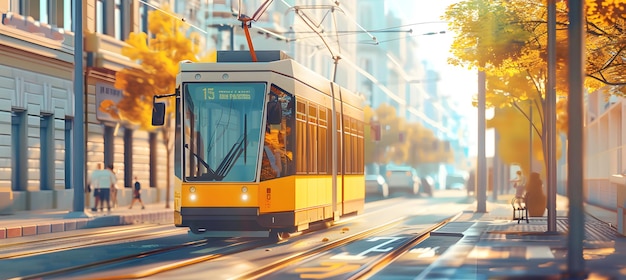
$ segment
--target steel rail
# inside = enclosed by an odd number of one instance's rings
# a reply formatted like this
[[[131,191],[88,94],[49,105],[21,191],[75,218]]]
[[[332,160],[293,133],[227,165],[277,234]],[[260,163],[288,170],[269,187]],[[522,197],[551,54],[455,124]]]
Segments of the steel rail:
[[[462,213],[460,213],[435,224],[421,233],[416,235],[401,245],[396,249],[390,251],[381,257],[361,267],[358,271],[347,279],[351,280],[368,279],[386,267],[400,257],[417,245],[429,238],[431,233],[436,230],[441,228],[450,222],[457,219]]]
[[[24,276],[16,277],[9,280],[39,279],[52,276],[57,276],[71,272],[74,272],[89,268],[92,268],[103,265],[121,262],[123,261],[132,260],[139,258],[143,258],[154,255],[172,251],[182,248],[192,246],[203,245],[209,242],[206,240],[196,240],[198,241],[193,241],[174,246],[152,250],[147,252],[143,252],[105,260],[69,267],[59,269],[51,271]]]
[[[86,248],[95,245],[99,245],[116,242],[129,239],[129,236],[119,237],[120,233],[137,231],[142,229],[127,229],[125,230],[112,231],[104,233],[93,233],[88,235],[74,236],[66,238],[55,238],[40,242],[36,242],[34,245],[62,240],[68,242],[89,236],[90,237],[100,237],[115,234],[115,238],[103,240],[96,240],[80,244],[81,245],[68,245],[47,249],[38,249],[30,250],[25,252],[4,254],[0,255],[0,260],[18,258],[39,255],[49,253],[59,252],[71,249]],[[132,236],[133,238],[138,239],[163,235],[168,235],[173,232],[181,230],[175,229],[167,230],[167,231],[151,232]],[[40,247],[43,245],[37,245]]]
[[[295,263],[299,262],[307,258],[350,243],[360,239],[362,239],[392,228],[406,219],[406,217],[401,217],[384,224],[378,226],[337,240],[311,249],[310,250],[298,253],[279,260],[260,268],[230,279],[257,279]]]

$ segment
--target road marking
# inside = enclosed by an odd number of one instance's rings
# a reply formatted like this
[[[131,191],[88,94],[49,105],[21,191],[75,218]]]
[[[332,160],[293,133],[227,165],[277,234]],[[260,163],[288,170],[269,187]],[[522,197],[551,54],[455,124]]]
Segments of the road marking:
[[[518,258],[525,258],[526,260],[535,259],[553,259],[555,258],[549,246],[534,246],[522,247],[518,246],[510,247],[501,247],[497,248],[485,247],[477,247],[479,246],[473,248],[471,252],[468,254],[468,258],[483,259],[491,259]]]
[[[478,246],[473,248],[471,252],[468,254],[468,258],[477,259],[492,259],[501,258],[499,259],[509,258],[510,254],[510,252],[505,250],[495,250],[489,247],[478,247]]]
[[[530,247],[526,247],[526,256],[525,256],[527,260],[532,259],[554,259],[554,256],[549,246],[528,246]]]
[[[360,260],[366,258],[368,253],[384,253],[394,249],[392,246],[386,247],[385,246],[403,238],[395,237],[374,237],[376,238],[371,238],[366,241],[369,242],[375,242],[384,240],[388,240],[382,243],[363,251],[356,255],[352,255],[348,252],[344,252],[331,257],[331,259],[350,260]]]
[[[409,251],[411,253],[418,254],[417,258],[429,258],[434,257],[437,255],[437,251],[439,248],[439,246],[435,247],[419,248],[417,248],[413,249]]]
[[[361,266],[357,264],[338,263],[326,262],[321,262],[322,267],[308,267],[296,268],[295,271],[296,273],[300,273],[300,279],[323,279],[330,278],[336,276],[353,271],[357,270]]]

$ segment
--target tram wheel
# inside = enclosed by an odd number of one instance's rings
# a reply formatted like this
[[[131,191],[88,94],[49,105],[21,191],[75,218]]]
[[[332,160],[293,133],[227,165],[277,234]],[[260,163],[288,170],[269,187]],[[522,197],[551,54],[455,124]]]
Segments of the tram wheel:
[[[270,233],[270,238],[277,242],[285,240],[289,238],[290,237],[290,233],[282,231],[276,230],[271,230]]]
[[[191,228],[190,226],[190,231],[194,234],[201,234],[207,231],[206,230],[206,229],[193,226]]]

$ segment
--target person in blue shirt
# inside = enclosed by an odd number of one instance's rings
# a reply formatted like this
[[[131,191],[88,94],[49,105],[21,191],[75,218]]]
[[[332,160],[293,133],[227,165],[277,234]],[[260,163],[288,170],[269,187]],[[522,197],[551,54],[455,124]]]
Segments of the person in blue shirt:
[[[136,201],[138,201],[141,205],[143,210],[145,207],[141,199],[140,191],[141,189],[141,185],[138,180],[136,176],[135,175],[134,180],[135,180],[133,194],[133,199],[130,206],[129,205],[129,209],[132,209],[133,206]]]

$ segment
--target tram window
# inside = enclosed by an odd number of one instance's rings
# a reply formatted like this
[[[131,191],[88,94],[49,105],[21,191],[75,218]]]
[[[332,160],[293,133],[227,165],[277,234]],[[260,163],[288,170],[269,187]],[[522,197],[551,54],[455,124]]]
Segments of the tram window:
[[[351,121],[349,117],[344,117],[344,123],[343,121],[344,129],[344,145],[346,153],[345,162],[345,174],[352,174],[353,169],[352,166],[353,165],[352,160],[353,156],[352,139],[350,131],[350,123]]]
[[[364,159],[364,123],[361,121],[359,121],[357,127],[357,151],[358,158],[357,156],[358,161],[356,166],[358,167],[357,171],[360,175],[364,173],[364,164],[365,166]]]
[[[358,159],[359,155],[363,153],[362,152],[358,152],[358,146],[357,141],[358,143],[357,134],[357,122],[355,119],[351,118],[350,128],[350,137],[352,141],[351,142],[352,155],[354,155],[352,158],[352,166],[351,173],[354,174],[358,173],[358,167],[357,167],[359,162]]]
[[[317,169],[317,159],[319,155],[317,149],[318,132],[317,121],[317,110],[318,110],[317,106],[313,104],[309,104],[308,109],[308,120],[309,118],[308,127],[309,131],[307,136],[309,140],[307,147],[308,151],[307,153],[309,156],[308,170],[310,174],[316,174],[318,170]]]
[[[280,103],[276,100],[278,98],[274,95],[272,95],[272,100],[269,101],[267,105],[267,118],[268,124],[274,125],[279,124],[280,124],[282,120],[281,111],[281,107]]]
[[[294,107],[295,101],[294,96],[273,84],[270,88],[271,92],[269,97],[271,101],[267,102],[268,125],[265,132],[262,163],[260,177],[261,181],[295,174],[296,170],[294,159],[295,135],[295,125],[301,122],[294,119]],[[304,120],[306,119],[304,115],[298,114],[296,118]]]
[[[307,143],[306,139],[306,105],[302,102],[296,100],[296,131],[297,135],[296,154],[296,173],[306,173],[307,169],[306,170],[307,151],[306,147]]]
[[[339,120],[342,120],[341,115],[340,113],[336,113],[337,126],[337,130],[335,132],[338,140],[343,138],[342,131],[342,122]],[[342,145],[337,144],[337,162],[339,163],[343,162],[343,152]],[[344,174],[344,168],[345,168],[343,164],[338,164],[337,166],[338,174]]]
[[[328,129],[327,110],[329,109],[324,108],[320,108],[319,113],[319,119],[318,142],[318,153],[319,157],[318,162],[318,170],[320,174],[329,174],[329,153],[328,148],[329,144],[328,133]]]

